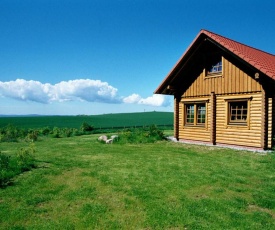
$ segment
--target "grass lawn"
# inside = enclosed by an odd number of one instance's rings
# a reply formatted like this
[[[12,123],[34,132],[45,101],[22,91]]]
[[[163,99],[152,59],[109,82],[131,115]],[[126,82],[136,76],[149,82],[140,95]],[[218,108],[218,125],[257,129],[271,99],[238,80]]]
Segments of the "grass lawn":
[[[262,155],[249,152],[200,146],[187,145],[163,141],[152,144],[114,144],[108,145],[97,142],[98,135],[56,139],[52,138],[44,138],[35,143],[36,149],[37,168],[16,177],[13,184],[4,188],[0,189],[0,229],[128,229],[275,229],[275,154]],[[28,146],[27,142],[1,143],[0,152],[12,155],[21,147]]]

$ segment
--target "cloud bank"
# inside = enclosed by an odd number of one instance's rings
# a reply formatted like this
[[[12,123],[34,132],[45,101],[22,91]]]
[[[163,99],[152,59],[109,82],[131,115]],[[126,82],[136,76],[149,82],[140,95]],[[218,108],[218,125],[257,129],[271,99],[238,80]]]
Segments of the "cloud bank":
[[[132,104],[140,104],[154,106],[168,106],[170,104],[168,100],[166,100],[166,99],[163,95],[159,95],[155,94],[150,97],[144,98],[137,94],[133,94],[127,97],[123,98],[123,102],[125,103]]]
[[[140,104],[152,106],[168,106],[169,104],[164,95],[153,95],[147,98],[143,98],[139,95],[135,93],[129,96],[125,97],[118,97],[118,89],[110,85],[106,82],[103,82],[99,80],[83,79],[79,79],[67,81],[63,81],[54,85],[47,83],[44,84],[38,81],[29,80],[29,81],[22,79],[18,79],[14,81],[2,82],[0,80],[0,96],[14,99],[24,101],[32,101],[40,103],[47,104],[53,102],[76,101],[83,101],[105,103],[117,103],[136,104]]]

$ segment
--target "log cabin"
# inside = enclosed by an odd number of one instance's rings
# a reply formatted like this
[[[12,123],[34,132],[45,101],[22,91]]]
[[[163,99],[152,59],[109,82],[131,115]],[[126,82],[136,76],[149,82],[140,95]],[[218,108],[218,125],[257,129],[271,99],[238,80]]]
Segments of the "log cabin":
[[[185,140],[195,142],[204,142],[228,146],[232,145],[258,149],[271,149],[274,145],[273,138],[275,127],[275,56],[271,54],[246,45],[225,37],[206,30],[201,30],[182,56],[166,77],[160,84],[154,93],[156,94],[173,95],[174,101],[174,137],[180,140]]]

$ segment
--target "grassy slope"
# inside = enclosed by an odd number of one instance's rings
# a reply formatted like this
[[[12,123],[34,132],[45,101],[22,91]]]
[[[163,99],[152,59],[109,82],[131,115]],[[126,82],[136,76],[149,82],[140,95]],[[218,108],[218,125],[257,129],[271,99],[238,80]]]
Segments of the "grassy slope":
[[[247,152],[163,142],[153,144],[123,145],[109,145],[98,143],[96,135],[58,139],[44,139],[36,142],[38,165],[37,169],[20,175],[15,181],[14,185],[0,190],[0,229],[155,229],[275,229],[275,182],[274,178],[275,160],[274,155],[259,155]],[[1,151],[11,154],[26,143],[1,143]]]
[[[12,124],[17,127],[26,128],[61,127],[75,128],[79,128],[83,122],[87,122],[97,128],[106,128],[130,126],[139,126],[155,124],[158,125],[173,125],[173,112],[144,112],[142,113],[132,113],[110,114],[97,115],[85,116],[49,116],[27,117],[0,117],[0,127],[7,126],[5,125]]]

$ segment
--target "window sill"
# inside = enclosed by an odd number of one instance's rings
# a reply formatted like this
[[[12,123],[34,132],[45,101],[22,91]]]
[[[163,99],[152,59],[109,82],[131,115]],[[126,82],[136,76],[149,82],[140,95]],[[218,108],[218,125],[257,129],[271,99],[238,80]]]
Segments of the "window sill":
[[[227,124],[230,125],[236,126],[234,125],[241,126],[247,126],[247,122],[233,122],[231,121]]]
[[[186,124],[185,123],[184,128],[206,128],[206,126],[204,125],[196,125]]]
[[[220,77],[224,76],[222,74],[222,72],[219,72],[215,73],[209,73],[206,75],[205,76],[206,80],[208,78]]]
[[[239,124],[233,123],[235,124],[230,123],[226,125],[226,128],[229,129],[249,129],[249,127],[247,123],[237,123]]]

